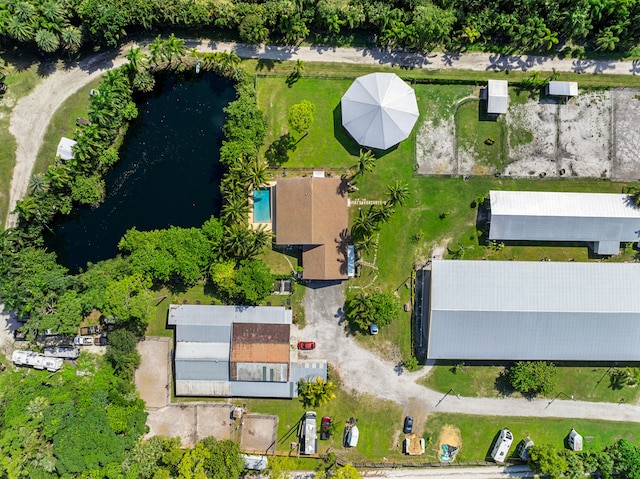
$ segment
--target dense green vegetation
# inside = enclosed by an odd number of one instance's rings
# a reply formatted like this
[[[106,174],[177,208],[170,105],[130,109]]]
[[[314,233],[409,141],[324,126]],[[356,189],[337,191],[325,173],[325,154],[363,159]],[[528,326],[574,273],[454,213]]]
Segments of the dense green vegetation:
[[[72,0],[63,6],[53,1],[22,0],[3,4],[0,8],[0,36],[17,45],[32,44],[45,53],[62,52],[73,55],[83,44],[116,46],[126,34],[163,28],[178,28],[204,31],[215,36],[237,37],[247,43],[261,43],[271,41],[294,44],[304,40],[336,44],[370,43],[373,39],[379,46],[425,50],[441,46],[457,49],[473,46],[489,49],[532,51],[550,50],[565,45],[573,45],[579,55],[589,51],[630,51],[637,45],[640,8],[636,2],[606,2],[591,0],[568,2],[519,1],[506,3],[495,0],[488,2],[401,1],[352,0],[347,2],[301,1],[218,2],[207,0],[196,3],[181,1],[168,5],[146,0],[129,0],[122,2],[94,0]]]

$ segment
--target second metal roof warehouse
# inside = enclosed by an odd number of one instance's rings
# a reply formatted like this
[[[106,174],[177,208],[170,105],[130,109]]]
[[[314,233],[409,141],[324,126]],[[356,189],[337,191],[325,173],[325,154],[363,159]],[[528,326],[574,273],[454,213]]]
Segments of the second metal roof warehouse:
[[[472,261],[436,260],[432,263],[429,305],[430,309],[426,327],[428,340],[427,359],[486,360],[634,361],[640,360],[640,297],[637,293],[637,279],[640,275],[640,264],[624,263],[532,262],[498,261]]]

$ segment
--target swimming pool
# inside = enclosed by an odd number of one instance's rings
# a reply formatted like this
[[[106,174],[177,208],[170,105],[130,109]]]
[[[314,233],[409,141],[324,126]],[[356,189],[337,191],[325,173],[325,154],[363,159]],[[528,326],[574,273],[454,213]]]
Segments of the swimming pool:
[[[270,196],[271,188],[266,188],[260,190],[256,189],[254,190],[253,201],[253,216],[254,222],[262,223],[271,222],[271,211]]]

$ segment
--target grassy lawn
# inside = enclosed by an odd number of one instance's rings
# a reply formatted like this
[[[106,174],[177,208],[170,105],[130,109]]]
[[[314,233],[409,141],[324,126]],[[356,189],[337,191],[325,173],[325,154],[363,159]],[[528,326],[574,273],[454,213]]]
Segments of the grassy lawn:
[[[88,118],[89,94],[90,90],[97,87],[102,78],[97,78],[67,98],[54,114],[45,133],[42,146],[39,150],[33,170],[33,174],[46,172],[49,165],[55,158],[57,146],[62,136],[73,138],[76,128],[75,120],[79,117]]]
[[[15,155],[16,143],[14,138],[9,131],[10,116],[17,101],[31,92],[41,79],[38,70],[38,64],[33,64],[23,69],[10,63],[6,66],[9,73],[5,80],[8,87],[7,91],[0,99],[0,230],[3,230],[9,207],[9,191],[15,163]]]
[[[458,149],[463,149],[472,154],[477,160],[477,167],[483,170],[483,166],[490,167],[489,172],[494,169],[498,172],[502,172],[507,163],[506,142],[506,128],[503,116],[496,119],[488,118],[485,110],[485,103],[474,100],[468,100],[459,106],[456,113],[456,135],[458,143]],[[492,144],[489,140],[493,140]]]
[[[581,401],[595,401],[616,403],[620,402],[635,403],[640,395],[640,387],[625,387],[621,389],[615,389],[611,388],[608,372],[609,366],[580,366],[559,364],[558,369],[558,383],[556,388],[545,397],[553,398],[560,394],[565,394]],[[459,395],[474,397],[497,397],[503,395],[496,386],[500,373],[504,371],[504,367],[500,365],[488,366],[468,365],[461,368],[453,368],[454,364],[448,362],[434,366],[428,376],[422,379],[420,383],[432,389],[445,393],[452,387]],[[519,393],[513,392],[513,397],[520,397]]]
[[[410,192],[408,203],[398,208],[390,222],[380,227],[377,249],[365,257],[366,261],[375,263],[375,268],[364,266],[360,277],[348,282],[347,295],[355,294],[357,288],[379,288],[384,291],[397,291],[402,303],[411,301],[411,291],[404,286],[416,265],[424,264],[435,245],[448,244],[453,251],[464,245],[466,259],[538,260],[546,258],[556,261],[568,260],[585,261],[592,259],[585,244],[570,244],[529,246],[514,244],[494,248],[484,245],[484,238],[478,236],[477,209],[470,206],[479,196],[486,196],[490,189],[593,192],[619,192],[623,185],[609,181],[581,179],[532,180],[476,176],[467,181],[457,178],[414,176],[415,133],[424,120],[437,121],[449,117],[456,102],[473,94],[475,87],[466,85],[434,85],[416,84],[415,89],[421,117],[412,135],[377,160],[374,171],[356,179],[358,190],[350,195],[350,199],[385,200],[386,186],[398,179],[408,184]],[[288,89],[284,77],[275,75],[257,78],[259,105],[270,114],[269,142],[274,141],[286,130],[286,113],[289,106],[304,99],[316,104],[315,124],[310,133],[298,146],[283,167],[312,169],[326,166],[340,174],[357,162],[357,151],[340,126],[335,109],[351,81],[314,78],[304,78]],[[388,359],[404,359],[411,354],[411,325],[408,313],[401,320],[386,328],[375,338],[356,336],[362,343],[381,352]],[[352,72],[333,70],[313,64],[305,72],[355,76],[369,71],[356,69]],[[477,108],[469,120],[469,125],[490,122],[478,122]],[[365,206],[354,206],[349,209],[352,218]],[[272,72],[287,71],[281,64],[272,64]],[[516,101],[523,101],[530,93],[523,91],[516,95]],[[477,137],[480,143],[490,135],[497,137],[498,133],[484,133]],[[399,73],[404,77],[416,72],[403,70]],[[523,141],[527,140],[527,133],[522,131]]]
[[[350,461],[379,460],[386,456],[389,460],[408,462],[412,459],[403,456],[400,445],[400,435],[402,423],[402,409],[398,404],[369,396],[347,394],[343,391],[337,391],[337,398],[323,406],[314,409],[318,416],[318,424],[323,416],[331,416],[336,430],[328,441],[318,441],[318,453],[323,454],[330,448],[332,452]],[[276,414],[279,418],[277,451],[290,451],[290,442],[295,442],[298,423],[306,410],[297,399],[289,401],[277,400],[254,400],[250,399],[246,401],[249,412],[253,413]],[[360,439],[357,448],[342,448],[342,434],[344,425],[351,416],[357,418],[360,432]]]
[[[427,460],[436,460],[439,432],[444,425],[453,425],[461,430],[462,446],[456,461],[468,461],[483,460],[488,457],[492,443],[500,429],[508,427],[514,436],[514,442],[510,450],[510,456],[514,456],[517,443],[529,434],[535,444],[549,443],[561,450],[571,428],[575,428],[584,438],[584,450],[599,450],[623,438],[635,443],[640,437],[640,424],[630,423],[575,419],[473,416],[458,414],[433,414],[426,420],[424,437],[427,444],[427,451],[425,455]],[[432,442],[427,441],[431,436]]]

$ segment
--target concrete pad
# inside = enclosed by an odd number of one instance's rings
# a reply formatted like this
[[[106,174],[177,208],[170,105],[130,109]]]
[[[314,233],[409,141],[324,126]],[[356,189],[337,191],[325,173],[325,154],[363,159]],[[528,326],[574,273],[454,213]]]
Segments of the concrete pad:
[[[229,404],[198,404],[196,407],[196,416],[197,418],[196,429],[197,441],[213,435],[217,440],[231,439],[231,434],[233,430],[234,424],[232,417],[233,405]]]
[[[145,437],[147,439],[153,436],[159,435],[167,437],[180,437],[182,446],[185,447],[193,447],[196,442],[196,406],[187,406],[171,405],[156,410],[150,411],[147,420],[147,424],[149,431]]]
[[[162,338],[148,337],[143,341],[139,342],[137,348],[141,358],[141,362],[140,366],[135,373],[135,383],[142,399],[145,401],[147,410],[151,410],[163,407],[170,403],[170,378],[171,342],[171,338]]]
[[[253,414],[248,414],[243,416],[242,420],[241,431],[240,445],[243,451],[265,454],[275,454],[277,438],[277,428],[279,419],[277,416]]]

